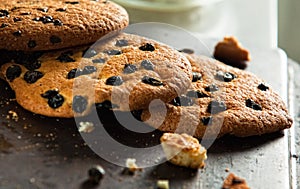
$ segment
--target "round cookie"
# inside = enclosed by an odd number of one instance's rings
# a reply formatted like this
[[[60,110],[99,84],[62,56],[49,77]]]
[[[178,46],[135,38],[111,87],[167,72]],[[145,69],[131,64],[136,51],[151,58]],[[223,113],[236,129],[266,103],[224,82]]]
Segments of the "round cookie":
[[[157,99],[167,102],[179,95],[183,94],[189,88],[192,76],[191,65],[185,56],[170,47],[152,40],[138,36],[123,33],[115,36],[111,36],[102,40],[90,47],[88,46],[43,53],[39,52],[30,53],[18,52],[14,53],[12,62],[4,64],[1,68],[2,73],[16,94],[16,99],[18,103],[26,109],[35,113],[48,116],[65,117],[80,116],[89,113],[91,106],[96,102],[96,106],[112,108],[120,110],[134,110],[146,108],[152,100]]]
[[[105,0],[74,0],[70,1],[48,0],[39,1],[23,0],[11,0],[9,1],[1,1],[0,10],[0,49],[30,51],[34,51],[58,49],[75,46],[89,44],[96,41],[101,37],[110,32],[120,30],[124,28],[128,25],[129,19],[126,11],[120,6],[112,2]]]
[[[214,59],[202,56],[190,55],[186,55],[191,63],[194,74],[198,76],[194,78],[191,87],[186,94],[176,98],[165,105],[156,106],[144,111],[139,111],[138,119],[143,120],[150,125],[162,131],[166,132],[187,133],[199,138],[211,138],[220,137],[226,134],[242,137],[254,135],[259,135],[279,131],[291,127],[292,123],[292,119],[289,115],[286,107],[280,96],[273,91],[270,86],[253,74],[246,71],[240,70],[226,65]]]

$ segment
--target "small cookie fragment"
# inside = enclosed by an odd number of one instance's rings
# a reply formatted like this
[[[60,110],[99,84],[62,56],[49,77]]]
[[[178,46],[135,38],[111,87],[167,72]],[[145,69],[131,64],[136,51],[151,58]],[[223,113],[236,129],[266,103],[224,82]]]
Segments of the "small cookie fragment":
[[[187,167],[195,169],[202,168],[205,166],[204,162],[207,158],[206,153],[206,149],[199,144],[199,141],[195,138],[187,134],[165,133],[164,133],[162,137],[160,139],[162,147],[165,153],[167,159],[172,163],[176,165]]]
[[[158,180],[157,183],[157,188],[160,189],[169,189],[169,181],[167,180]]]
[[[126,167],[128,172],[132,174],[134,174],[135,171],[141,170],[142,169],[138,167],[136,163],[136,159],[132,158],[127,158],[126,161]]]
[[[91,122],[80,122],[79,124],[80,128],[79,126],[78,131],[81,133],[91,133],[95,128],[93,123]]]
[[[224,181],[222,188],[223,189],[250,189],[250,188],[247,184],[245,180],[246,179],[243,179],[239,177],[238,177],[232,173],[230,173]]]
[[[239,68],[240,69],[244,69],[248,66],[246,62],[251,60],[250,54],[248,50],[241,46],[239,42],[235,37],[231,36],[229,37],[224,37],[223,41],[219,42],[215,47],[214,56],[216,59],[228,65]]]

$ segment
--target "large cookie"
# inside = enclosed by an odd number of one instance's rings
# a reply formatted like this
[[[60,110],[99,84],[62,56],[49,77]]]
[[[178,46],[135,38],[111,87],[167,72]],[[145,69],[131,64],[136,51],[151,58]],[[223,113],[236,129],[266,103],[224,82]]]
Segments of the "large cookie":
[[[185,93],[190,85],[192,76],[191,65],[185,56],[170,47],[152,40],[134,35],[126,34],[120,34],[106,38],[87,49],[87,47],[78,47],[71,49],[42,53],[38,52],[30,53],[17,52],[13,53],[13,61],[9,63],[4,64],[1,68],[2,73],[16,94],[16,99],[18,103],[26,109],[38,114],[49,116],[64,117],[71,117],[75,114],[79,116],[87,114],[94,103],[98,106],[103,106],[120,110],[133,110],[146,108],[152,100],[157,99],[167,102],[179,95]]]
[[[193,71],[201,75],[201,79],[195,80],[186,94],[173,100],[168,104],[150,108],[150,109],[141,113],[141,119],[145,121],[152,126],[166,132],[171,132],[186,133],[200,138],[204,137],[209,138],[220,137],[226,134],[242,137],[273,132],[289,128],[292,124],[292,120],[282,99],[272,90],[270,86],[253,74],[246,71],[240,70],[226,65],[216,60],[203,56],[187,55],[192,65]]]
[[[94,42],[109,32],[120,30],[124,28],[128,25],[128,16],[126,11],[118,5],[112,2],[105,0],[74,0],[70,1],[64,0],[39,0],[35,1],[31,0],[11,0],[7,1],[1,1],[0,8],[0,49],[32,51],[58,49],[80,45],[88,44]]]

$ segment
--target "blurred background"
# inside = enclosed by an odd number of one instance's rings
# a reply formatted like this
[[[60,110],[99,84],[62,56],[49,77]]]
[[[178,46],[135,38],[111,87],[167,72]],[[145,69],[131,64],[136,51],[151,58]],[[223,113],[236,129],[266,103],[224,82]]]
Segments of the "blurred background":
[[[300,62],[300,8],[300,1],[298,0],[278,0],[278,7],[279,17],[278,21],[279,25],[278,34],[279,34],[278,38],[279,40],[278,41],[279,47],[285,50],[289,57],[297,61],[298,62]]]

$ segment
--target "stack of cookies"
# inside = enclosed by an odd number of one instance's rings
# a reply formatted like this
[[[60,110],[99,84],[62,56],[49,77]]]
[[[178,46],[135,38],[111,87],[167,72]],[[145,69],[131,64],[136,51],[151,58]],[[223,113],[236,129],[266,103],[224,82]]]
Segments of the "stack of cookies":
[[[98,107],[121,111],[131,111],[137,119],[163,131],[186,133],[202,138],[206,132],[208,136],[231,134],[238,136],[248,136],[278,131],[291,127],[292,121],[283,102],[270,86],[252,74],[226,65],[211,58],[181,53],[173,48],[159,42],[139,36],[119,32],[129,24],[127,13],[123,8],[112,2],[104,0],[50,1],[13,1],[5,1],[0,6],[0,51],[1,74],[15,92],[17,101],[23,108],[37,114],[52,117],[68,118],[88,115],[94,107]],[[151,103],[158,99],[161,103]]]

